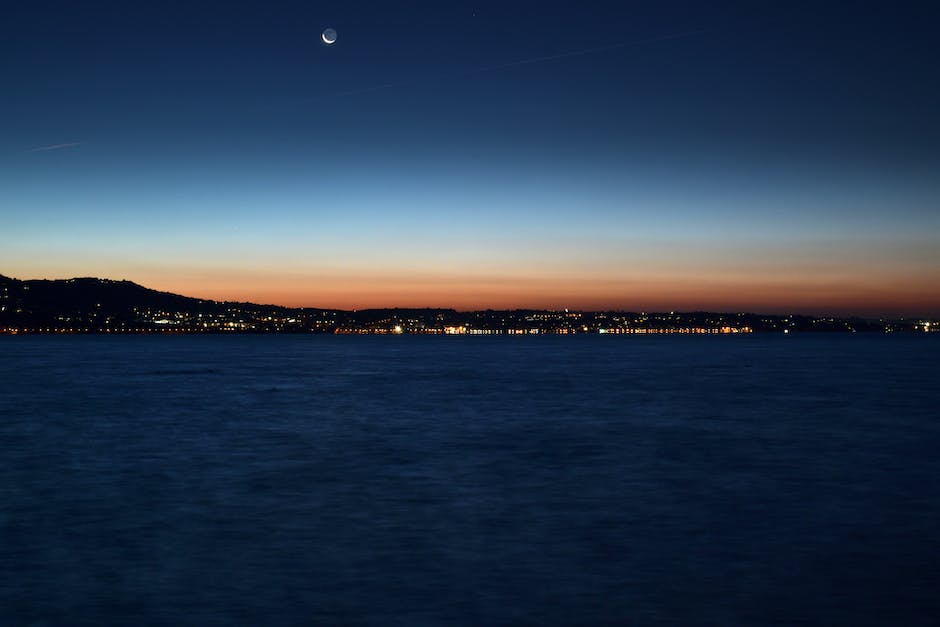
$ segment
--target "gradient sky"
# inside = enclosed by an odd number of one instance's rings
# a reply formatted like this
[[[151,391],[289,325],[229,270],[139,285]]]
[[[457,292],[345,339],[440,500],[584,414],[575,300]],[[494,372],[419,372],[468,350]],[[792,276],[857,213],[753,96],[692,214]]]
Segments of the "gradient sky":
[[[940,87],[936,67],[940,10],[929,3],[788,2],[224,2],[31,2],[4,7],[0,44],[0,274],[22,278],[108,277],[193,296],[319,307],[444,306],[462,309],[518,307],[653,310],[735,310],[881,315],[940,315]],[[326,47],[318,37],[326,26],[338,30],[338,43]]]

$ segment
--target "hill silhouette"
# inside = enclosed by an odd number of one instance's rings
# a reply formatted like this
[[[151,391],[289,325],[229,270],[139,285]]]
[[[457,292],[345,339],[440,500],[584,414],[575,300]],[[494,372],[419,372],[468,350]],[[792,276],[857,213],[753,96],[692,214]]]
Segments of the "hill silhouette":
[[[278,315],[292,310],[281,306],[207,300],[154,290],[126,280],[113,280],[88,277],[54,280],[20,280],[0,275],[0,322],[10,326],[16,324],[66,326],[99,326],[103,322],[132,325],[142,320],[151,320],[162,313],[181,314],[197,319],[200,315],[217,317],[234,309],[255,316],[267,313]]]

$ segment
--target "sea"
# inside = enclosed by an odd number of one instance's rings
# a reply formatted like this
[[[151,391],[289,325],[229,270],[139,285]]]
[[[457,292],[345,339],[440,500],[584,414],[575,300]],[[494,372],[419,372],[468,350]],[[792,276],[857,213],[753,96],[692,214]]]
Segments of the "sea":
[[[940,336],[796,334],[737,336],[526,336],[522,337],[269,335],[145,336],[0,336],[0,625],[936,625],[940,618]]]

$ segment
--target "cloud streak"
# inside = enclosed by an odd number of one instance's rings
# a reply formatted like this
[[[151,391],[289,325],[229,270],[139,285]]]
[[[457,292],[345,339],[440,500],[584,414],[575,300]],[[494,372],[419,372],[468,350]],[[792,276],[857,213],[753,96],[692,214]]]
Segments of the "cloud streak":
[[[669,40],[685,38],[708,32],[708,28],[652,37],[643,39],[633,40],[607,45],[576,50],[549,55],[529,58],[465,71],[464,75],[469,75],[500,70],[520,66],[600,53],[621,48],[651,44]]]
[[[26,152],[30,153],[53,151],[70,148],[80,146],[85,144],[85,142],[70,142],[68,143],[63,143],[51,145],[43,146],[31,149]]]
[[[685,38],[709,32],[710,29],[698,29],[688,31],[620,42],[608,45],[581,49],[549,55],[528,58],[446,74],[429,77],[406,80],[371,86],[357,89],[326,94],[312,99],[319,100],[324,98],[343,97],[368,93],[392,88],[409,86],[418,84],[471,76],[482,73],[493,72],[516,67],[547,62],[581,56],[597,54],[623,48],[647,45],[665,41]]]

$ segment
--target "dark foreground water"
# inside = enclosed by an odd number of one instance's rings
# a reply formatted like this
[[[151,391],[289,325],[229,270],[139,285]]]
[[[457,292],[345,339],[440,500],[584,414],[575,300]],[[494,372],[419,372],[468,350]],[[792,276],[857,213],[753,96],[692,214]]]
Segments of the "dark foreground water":
[[[217,336],[213,337],[0,337],[0,625],[158,624],[169,625],[428,624],[928,624],[940,621],[940,338],[866,336],[764,337],[438,337]]]

